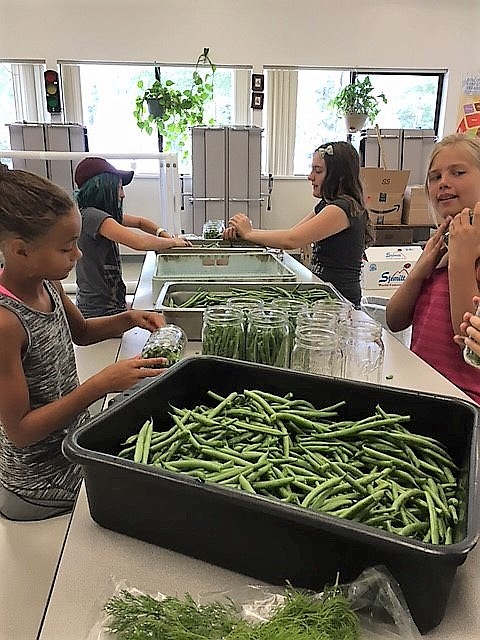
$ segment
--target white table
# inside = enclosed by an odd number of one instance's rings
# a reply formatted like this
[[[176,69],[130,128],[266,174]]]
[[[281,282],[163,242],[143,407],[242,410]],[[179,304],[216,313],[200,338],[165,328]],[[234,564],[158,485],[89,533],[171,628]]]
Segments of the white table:
[[[116,582],[126,580],[128,584],[147,591],[181,595],[187,590],[194,595],[206,591],[219,591],[252,583],[252,579],[125,536],[99,527],[90,519],[85,493],[82,488],[72,519],[40,634],[39,640],[59,640],[67,637],[71,640],[84,640],[92,626],[100,615],[101,606],[112,593]],[[441,625],[428,634],[429,638],[441,640],[477,640],[480,627],[480,549],[476,548],[469,556],[465,564],[458,569],[446,615]],[[386,352],[384,373],[393,375],[393,379],[385,380],[386,384],[403,388],[415,388],[422,391],[439,393],[466,399],[464,394],[418,358],[392,336],[385,332],[384,336]],[[144,330],[134,329],[125,334],[119,356],[123,358],[136,354],[148,335]],[[191,343],[191,355],[200,345]]]
[[[85,640],[96,621],[101,617],[101,608],[120,581],[143,590],[181,596],[188,590],[193,596],[206,591],[220,591],[260,582],[249,578],[160,547],[154,546],[102,528],[94,523],[89,514],[86,493],[82,488],[74,511],[42,624],[39,631],[38,640]],[[446,615],[441,625],[428,634],[428,638],[439,640],[478,640],[480,625],[480,548],[476,548],[469,556],[465,564],[458,569]],[[401,388],[430,392],[468,399],[463,393],[415,355],[389,333],[384,331],[385,353],[384,384]],[[137,291],[138,297],[133,305],[137,308],[151,308],[151,281],[152,257],[147,257]],[[132,329],[124,335],[119,354],[120,359],[138,354],[148,335],[143,329]],[[190,343],[187,356],[200,352],[200,343]],[[310,274],[310,281],[316,277]]]

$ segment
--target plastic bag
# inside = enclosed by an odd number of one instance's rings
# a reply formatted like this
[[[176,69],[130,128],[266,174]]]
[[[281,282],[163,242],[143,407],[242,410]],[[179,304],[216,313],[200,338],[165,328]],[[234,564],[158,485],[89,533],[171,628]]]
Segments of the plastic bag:
[[[339,586],[359,618],[362,632],[362,640],[421,640],[421,636],[412,618],[397,582],[384,567],[373,567],[363,571],[355,581]],[[261,623],[269,619],[275,609],[285,601],[284,588],[258,585],[247,585],[243,587],[221,592],[208,592],[200,594],[196,599],[197,603],[202,605],[213,602],[229,601],[234,603],[242,617],[251,622]],[[102,609],[97,621],[88,634],[86,640],[112,640],[116,637],[106,631],[108,617]],[[112,596],[126,590],[133,594],[140,595],[144,592],[128,587],[124,580],[116,585]],[[166,598],[165,594],[150,594],[160,601]]]

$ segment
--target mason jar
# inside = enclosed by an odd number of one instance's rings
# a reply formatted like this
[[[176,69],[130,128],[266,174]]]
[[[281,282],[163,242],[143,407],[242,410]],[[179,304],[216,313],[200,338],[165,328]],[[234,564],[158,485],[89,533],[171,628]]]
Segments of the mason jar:
[[[336,314],[333,310],[324,310],[321,308],[316,309],[313,307],[309,307],[298,312],[296,327],[301,328],[303,327],[312,329],[316,328],[327,329],[335,332],[338,324],[338,318]]]
[[[242,311],[225,305],[207,307],[203,313],[202,338],[202,354],[238,359],[243,359],[245,350],[245,341],[244,318]]]
[[[331,376],[338,376],[341,372],[341,362],[338,339],[338,335],[333,330],[317,326],[313,326],[297,325],[293,348],[291,356],[291,360],[290,369],[303,372]]]
[[[373,320],[351,319],[349,323],[341,326],[341,347],[343,354],[343,377],[364,382],[381,383],[384,358],[384,346],[382,338],[382,325]]]
[[[278,367],[287,368],[289,361],[289,323],[287,313],[283,310],[266,308],[262,310],[253,310],[249,312],[248,316],[246,332],[246,348],[245,359],[249,361]]]
[[[239,295],[237,296],[233,296],[227,299],[226,303],[229,307],[241,310],[246,317],[250,311],[261,310],[264,308],[264,301],[260,298],[254,296],[244,295]]]
[[[476,368],[480,368],[480,357],[469,347],[465,344],[463,351],[463,357],[466,363]],[[480,316],[480,303],[477,307],[475,314],[477,317]]]
[[[335,314],[338,320],[338,323],[341,324],[350,320],[352,316],[353,305],[349,301],[332,298],[326,298],[316,301],[312,306],[313,311],[326,311]]]
[[[225,229],[225,224],[223,219],[217,219],[213,220],[209,220],[204,223],[202,233],[203,239],[208,239],[215,240],[223,238],[223,233]]]
[[[169,324],[152,332],[142,348],[141,356],[144,358],[152,358],[163,357],[168,361],[163,365],[154,365],[155,368],[160,368],[169,367],[179,361],[183,355],[188,342],[186,334],[182,328],[173,324]]]
[[[289,324],[289,362],[291,356],[297,324],[297,321],[300,313],[308,310],[308,304],[303,300],[292,298],[275,298],[267,306],[270,308],[282,310],[286,312]]]

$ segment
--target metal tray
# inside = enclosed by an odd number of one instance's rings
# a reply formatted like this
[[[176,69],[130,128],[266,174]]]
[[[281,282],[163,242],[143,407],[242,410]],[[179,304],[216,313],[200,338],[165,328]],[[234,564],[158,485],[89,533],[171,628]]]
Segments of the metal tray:
[[[163,284],[168,281],[195,281],[199,283],[211,281],[224,281],[228,280],[266,282],[294,281],[297,275],[282,262],[280,258],[270,252],[228,250],[222,249],[204,249],[200,250],[189,248],[177,253],[171,252],[157,253],[152,285],[153,300],[156,300]]]
[[[183,308],[171,307],[170,303],[181,304],[200,289],[211,292],[227,292],[231,289],[244,290],[247,295],[249,291],[259,291],[263,288],[274,286],[289,291],[296,289],[301,290],[319,289],[326,292],[330,297],[342,300],[346,300],[330,283],[322,282],[282,282],[268,283],[231,281],[227,282],[207,282],[203,283],[189,281],[185,282],[166,282],[162,286],[155,305],[155,309],[163,313],[167,322],[180,326],[186,333],[189,340],[197,341],[201,340],[201,335],[204,307]]]

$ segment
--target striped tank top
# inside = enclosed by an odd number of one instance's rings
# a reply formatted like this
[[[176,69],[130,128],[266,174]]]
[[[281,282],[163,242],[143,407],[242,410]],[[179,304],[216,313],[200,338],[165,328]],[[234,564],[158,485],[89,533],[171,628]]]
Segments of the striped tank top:
[[[72,339],[62,301],[55,287],[46,280],[44,284],[51,298],[53,310],[49,312],[34,310],[4,291],[0,291],[0,305],[16,315],[27,335],[27,347],[21,359],[30,397],[30,405],[32,410],[50,403],[75,389],[79,383]],[[82,479],[81,469],[66,459],[61,450],[62,441],[67,431],[89,418],[88,410],[81,413],[73,422],[50,434],[38,443],[18,448],[8,439],[0,421],[0,481],[7,490],[33,503],[54,505],[58,503],[63,504],[74,501]]]

